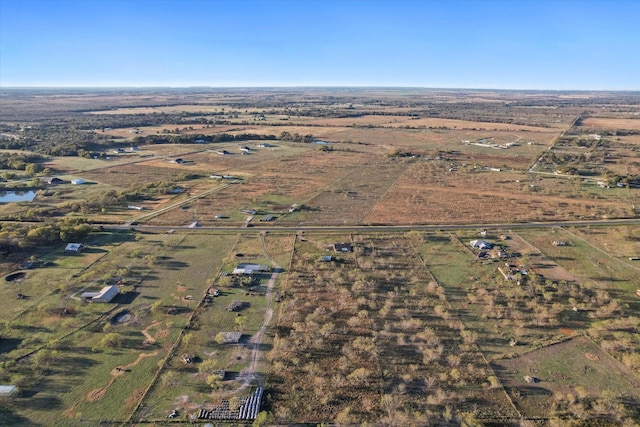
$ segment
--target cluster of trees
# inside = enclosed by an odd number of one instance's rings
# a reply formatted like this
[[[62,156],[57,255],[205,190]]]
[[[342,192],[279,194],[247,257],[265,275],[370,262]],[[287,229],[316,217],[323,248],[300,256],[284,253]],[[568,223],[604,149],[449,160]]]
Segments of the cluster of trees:
[[[192,144],[196,140],[200,140],[211,143],[236,142],[251,140],[275,140],[278,138],[274,135],[245,133],[237,134],[220,133],[213,135],[192,134],[184,135],[159,135],[139,136],[134,139],[134,144],[139,145],[147,143],[148,144]]]
[[[307,247],[313,243],[297,245],[287,283],[282,286],[287,295],[280,308],[280,319],[272,350],[266,357],[273,363],[270,379],[275,419],[294,420],[330,419],[338,423],[351,424],[367,422],[395,425],[430,425],[474,418],[473,409],[466,406],[460,396],[482,395],[501,385],[497,378],[491,379],[491,372],[475,345],[477,334],[465,328],[446,299],[443,288],[435,283],[416,254],[393,238],[370,238],[355,247],[354,258],[344,256],[337,265],[316,261],[320,254]],[[496,416],[504,416],[496,403]],[[509,411],[506,400],[501,408]],[[286,394],[286,400],[279,397],[280,393]]]
[[[313,135],[309,134],[305,135],[301,135],[297,133],[292,134],[288,132],[285,131],[280,134],[279,139],[285,141],[305,143],[310,143],[314,141],[315,139]]]
[[[41,167],[46,158],[40,155],[31,153],[27,154],[21,153],[0,153],[0,169],[6,169],[26,172],[30,176],[34,176],[40,172],[49,173],[49,169]],[[10,172],[5,172],[2,176],[3,179],[12,179],[16,175]]]
[[[71,126],[63,124],[39,124],[25,127],[18,138],[0,140],[0,148],[11,149],[25,149],[46,155],[65,156],[73,156],[77,155],[79,149],[84,149],[109,144],[107,136],[91,131],[84,131],[80,130],[75,126]]]
[[[46,223],[30,225],[20,224],[3,223],[0,227],[0,254],[8,254],[33,248],[72,241],[82,241],[91,231],[93,227],[82,219],[65,218],[61,220],[50,220]]]

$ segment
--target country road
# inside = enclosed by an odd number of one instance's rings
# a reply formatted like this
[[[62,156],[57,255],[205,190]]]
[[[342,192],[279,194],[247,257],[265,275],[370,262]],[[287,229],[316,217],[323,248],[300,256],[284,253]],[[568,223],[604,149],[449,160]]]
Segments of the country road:
[[[196,230],[226,233],[237,233],[252,234],[266,232],[330,232],[334,233],[355,232],[398,232],[444,230],[473,229],[520,229],[543,228],[587,226],[607,226],[640,225],[640,218],[627,218],[623,219],[562,221],[540,222],[504,223],[449,224],[401,225],[356,225],[302,226],[298,225],[280,226],[245,227],[239,226],[199,226]],[[182,224],[180,225],[164,225],[160,226],[142,225],[134,225],[135,230],[146,231],[193,230],[195,229]],[[127,230],[131,228],[131,224],[120,225],[114,224],[92,224],[97,228],[116,231]]]

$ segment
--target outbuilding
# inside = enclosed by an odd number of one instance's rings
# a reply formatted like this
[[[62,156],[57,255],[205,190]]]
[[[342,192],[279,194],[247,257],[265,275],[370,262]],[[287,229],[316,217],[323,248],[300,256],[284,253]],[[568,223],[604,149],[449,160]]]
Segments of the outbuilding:
[[[17,393],[17,387],[14,385],[0,385],[0,397],[8,397],[13,395]]]
[[[250,275],[255,273],[259,273],[270,272],[271,268],[267,265],[249,264],[238,264],[236,268],[233,270],[232,274],[237,275]]]
[[[84,248],[84,247],[85,246],[80,243],[68,243],[65,248],[65,253],[68,254],[77,254],[81,252]]]
[[[86,292],[81,294],[81,299],[87,301],[103,303],[108,303],[112,301],[119,293],[119,289],[117,285],[110,285],[102,288],[100,292]]]

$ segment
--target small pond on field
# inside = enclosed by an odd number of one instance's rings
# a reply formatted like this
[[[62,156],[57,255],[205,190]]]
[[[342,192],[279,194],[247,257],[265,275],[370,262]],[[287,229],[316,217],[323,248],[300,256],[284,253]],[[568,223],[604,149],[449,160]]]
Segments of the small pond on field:
[[[4,203],[26,201],[33,201],[36,195],[36,192],[32,190],[26,191],[0,191],[0,203]]]

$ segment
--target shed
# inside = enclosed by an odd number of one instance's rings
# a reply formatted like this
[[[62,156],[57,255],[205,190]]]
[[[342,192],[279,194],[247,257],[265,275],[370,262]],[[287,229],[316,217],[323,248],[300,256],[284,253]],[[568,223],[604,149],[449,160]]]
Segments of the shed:
[[[52,185],[63,184],[64,182],[62,179],[55,177],[51,178],[47,181],[47,183]]]
[[[78,178],[79,179],[75,179],[71,180],[71,183],[75,185],[79,185],[86,184],[86,181],[84,179]]]
[[[17,391],[17,386],[13,385],[0,385],[0,397],[7,397],[12,395],[16,393]]]
[[[77,254],[81,252],[84,248],[84,246],[80,243],[68,243],[65,248],[65,253],[68,254]]]

